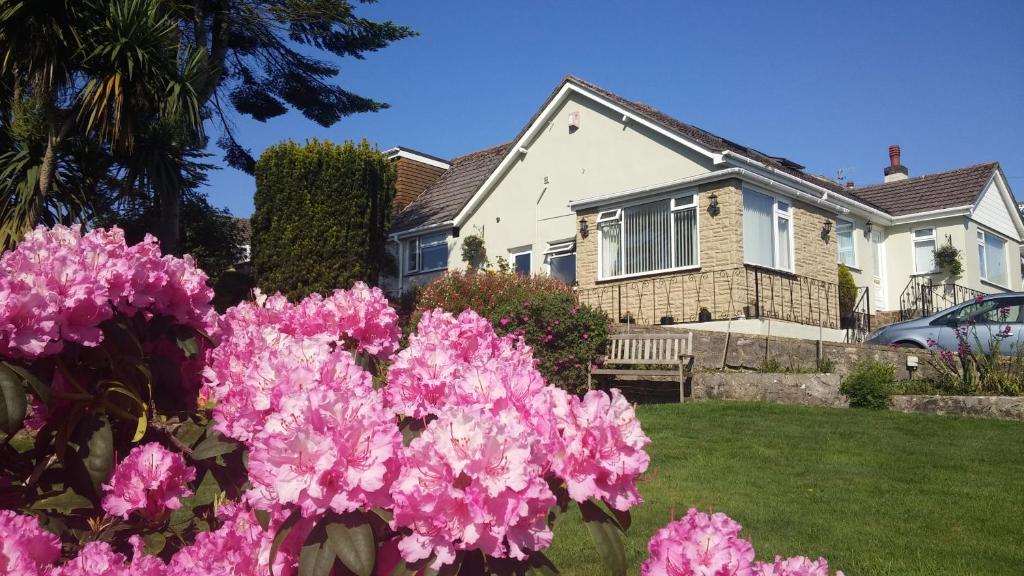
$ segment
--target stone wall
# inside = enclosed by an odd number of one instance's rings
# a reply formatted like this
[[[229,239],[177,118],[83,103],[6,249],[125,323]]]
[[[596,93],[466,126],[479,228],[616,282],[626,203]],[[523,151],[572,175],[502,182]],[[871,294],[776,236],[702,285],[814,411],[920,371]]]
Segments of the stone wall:
[[[943,415],[980,416],[1019,420],[1024,421],[1024,397],[964,396],[903,395],[892,397],[891,409],[903,412],[916,412]]]
[[[836,374],[782,374],[727,372],[698,372],[693,375],[691,382],[692,398],[696,400],[735,400],[758,401],[797,405],[839,407],[848,407],[847,398],[839,392],[841,378]]]

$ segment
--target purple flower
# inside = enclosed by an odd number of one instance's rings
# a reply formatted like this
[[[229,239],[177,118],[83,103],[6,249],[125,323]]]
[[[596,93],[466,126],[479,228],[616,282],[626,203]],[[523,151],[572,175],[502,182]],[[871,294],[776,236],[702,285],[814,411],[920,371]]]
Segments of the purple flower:
[[[975,298],[975,303],[977,304],[981,304],[984,300],[984,295],[982,294],[978,294]]]

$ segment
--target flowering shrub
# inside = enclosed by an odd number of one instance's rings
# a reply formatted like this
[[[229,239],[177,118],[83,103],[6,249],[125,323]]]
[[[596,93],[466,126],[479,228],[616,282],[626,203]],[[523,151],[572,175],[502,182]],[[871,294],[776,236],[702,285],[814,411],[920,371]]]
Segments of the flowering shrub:
[[[801,556],[785,559],[776,556],[773,563],[754,562],[755,552],[751,543],[739,537],[743,526],[722,513],[707,514],[691,508],[685,517],[669,524],[656,532],[648,544],[649,557],[641,566],[641,576],[830,576],[827,560],[819,558],[816,562]],[[838,571],[835,576],[843,576],[842,571]]]
[[[471,273],[450,272],[423,288],[417,296],[412,321],[414,327],[422,313],[439,307],[456,315],[465,310],[473,310],[488,320],[499,334],[520,336],[533,348],[540,372],[549,383],[572,392],[584,390],[588,369],[604,348],[610,321],[604,312],[584,305],[577,305],[573,289],[557,279],[538,276],[523,276],[510,272],[487,271]]]
[[[206,278],[188,258],[163,257],[153,239],[127,247],[119,230],[88,232],[60,227],[33,231],[17,249],[0,258],[0,453],[0,504],[15,511],[0,511],[0,573],[62,575],[179,574],[387,574],[442,570],[454,574],[518,573],[551,567],[542,551],[551,544],[553,517],[576,506],[607,551],[614,574],[624,573],[621,533],[640,497],[635,482],[648,467],[647,440],[631,406],[617,393],[590,392],[582,399],[547,384],[521,329],[500,335],[485,318],[468,309],[456,317],[441,310],[425,311],[405,350],[399,350],[399,319],[380,291],[361,285],[293,303],[278,295],[257,297],[218,316],[211,308]]]

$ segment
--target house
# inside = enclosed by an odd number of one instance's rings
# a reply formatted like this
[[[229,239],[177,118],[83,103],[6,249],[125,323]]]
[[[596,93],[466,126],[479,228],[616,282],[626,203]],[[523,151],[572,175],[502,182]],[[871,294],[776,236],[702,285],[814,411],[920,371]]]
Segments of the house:
[[[923,312],[982,293],[1021,289],[1021,276],[1012,272],[1021,250],[1024,227],[1006,178],[996,162],[911,178],[898,146],[891,146],[883,183],[859,187],[810,174],[799,163],[722,138],[571,76],[565,78],[511,142],[456,158],[394,218],[390,247],[401,268],[399,274],[382,280],[392,294],[429,281],[442,271],[465,268],[461,255],[462,239],[473,234],[482,238],[492,263],[501,256],[519,273],[554,275],[576,286],[580,300],[606,309],[613,317],[645,323],[768,318],[817,327],[840,328],[837,264],[847,264],[859,288],[856,304],[862,313],[891,319]],[[957,279],[936,268],[934,251],[949,243],[960,251],[964,273]]]

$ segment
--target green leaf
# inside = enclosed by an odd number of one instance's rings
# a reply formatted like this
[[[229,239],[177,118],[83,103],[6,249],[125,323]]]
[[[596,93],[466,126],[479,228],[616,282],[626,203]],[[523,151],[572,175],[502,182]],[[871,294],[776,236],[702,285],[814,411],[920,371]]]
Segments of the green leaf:
[[[273,576],[273,566],[278,550],[294,526],[301,517],[300,511],[294,509],[291,514],[282,524],[275,535],[270,550],[268,563],[270,567],[271,576]]]
[[[198,461],[212,458],[233,452],[237,449],[238,444],[232,441],[224,441],[222,435],[218,432],[210,430],[207,436],[200,444],[196,446],[192,453],[192,458]]]
[[[339,521],[330,523],[325,526],[327,542],[339,560],[351,571],[358,576],[371,576],[376,560],[376,547],[372,528],[365,518],[359,518],[353,517],[352,521]]]
[[[146,554],[156,556],[162,551],[166,544],[166,538],[162,533],[156,532],[142,536],[144,544],[143,550]]]
[[[417,569],[411,566],[403,560],[399,560],[391,574],[391,576],[413,576],[417,573]]]
[[[109,419],[105,416],[89,415],[80,421],[73,434],[73,442],[78,446],[68,459],[69,467],[72,474],[78,481],[78,488],[87,490],[91,488],[94,494],[99,495],[101,484],[109,480],[113,467],[113,453],[114,445],[112,429]]]
[[[139,442],[144,436],[147,430],[148,424],[148,420],[145,411],[139,415],[137,422],[136,429],[131,442],[135,443]]]
[[[5,364],[0,366],[0,430],[11,436],[22,428],[27,411],[27,398],[21,378]]]
[[[335,563],[336,555],[332,547],[327,541],[327,536],[323,524],[318,524],[306,539],[300,551],[298,571],[298,576],[330,576]]]
[[[179,349],[181,349],[187,358],[194,358],[199,352],[199,347],[197,338],[194,336],[187,338],[176,338],[176,343]]]
[[[528,565],[526,572],[526,576],[555,576],[560,574],[559,570],[547,556],[541,552],[533,552],[527,561]]]
[[[41,380],[34,374],[26,368],[7,362],[3,362],[3,365],[18,374],[25,382],[29,384],[43,403],[49,403],[50,399],[50,389],[48,385]]]
[[[93,508],[93,503],[89,499],[77,494],[74,490],[70,488],[63,493],[40,500],[35,503],[30,507],[35,510],[45,510],[58,512],[69,515],[72,511],[80,509],[89,509]]]
[[[627,569],[624,534],[616,521],[593,502],[587,501],[578,504],[585,524],[598,551],[605,563],[611,576],[625,576]]]
[[[265,510],[255,510],[254,513],[260,525],[263,530],[267,530],[269,526],[271,518],[269,512]]]
[[[185,420],[175,429],[175,435],[184,445],[191,447],[195,445],[203,435],[205,428],[197,424],[191,420]]]

